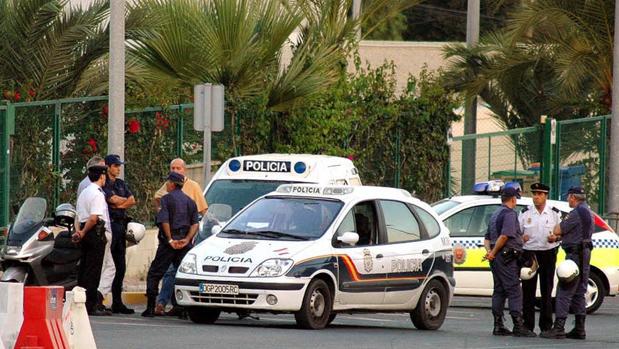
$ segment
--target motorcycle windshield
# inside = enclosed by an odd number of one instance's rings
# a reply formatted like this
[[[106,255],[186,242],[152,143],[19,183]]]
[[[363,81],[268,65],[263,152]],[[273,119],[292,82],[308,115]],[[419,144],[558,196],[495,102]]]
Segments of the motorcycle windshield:
[[[24,202],[20,208],[16,218],[9,231],[7,242],[7,245],[12,246],[20,246],[29,239],[32,235],[36,233],[43,224],[46,212],[46,201],[44,198],[36,197],[29,197]]]

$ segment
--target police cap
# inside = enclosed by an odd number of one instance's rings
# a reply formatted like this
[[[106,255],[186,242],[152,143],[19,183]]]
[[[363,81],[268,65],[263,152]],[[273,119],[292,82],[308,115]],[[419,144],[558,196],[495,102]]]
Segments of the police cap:
[[[88,173],[91,174],[97,175],[106,174],[107,172],[107,166],[95,165],[97,166],[92,166],[88,168]]]
[[[585,192],[583,188],[579,186],[574,186],[570,188],[569,187],[567,194],[576,194],[585,195]]]
[[[175,172],[169,172],[169,173],[166,179],[171,182],[177,184],[182,185],[184,182],[185,178],[182,174]]]
[[[512,187],[508,187],[503,190],[501,194],[501,197],[506,198],[516,197],[519,198],[521,197],[519,191],[516,189]]]
[[[105,164],[108,166],[114,165],[115,164],[120,165],[124,164],[119,155],[115,154],[108,154],[105,158]]]
[[[540,182],[536,183],[533,183],[530,187],[532,192],[536,192],[549,193],[550,187],[542,183],[538,183]]]

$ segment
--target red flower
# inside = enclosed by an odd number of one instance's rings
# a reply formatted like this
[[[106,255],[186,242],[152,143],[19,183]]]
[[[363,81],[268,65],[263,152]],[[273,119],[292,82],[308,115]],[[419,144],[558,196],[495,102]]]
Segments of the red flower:
[[[128,127],[129,131],[131,134],[135,134],[139,132],[140,130],[141,125],[139,121],[137,119],[133,119],[128,122]]]
[[[15,102],[19,102],[21,98],[21,95],[19,91],[15,91],[14,96],[14,98]]]
[[[107,117],[109,112],[109,109],[108,104],[105,104],[102,106],[101,115]]]
[[[169,128],[169,124],[170,120],[164,115],[160,112],[156,112],[155,114],[156,124],[157,129],[165,129]]]
[[[36,92],[35,90],[31,88],[31,89],[28,90],[28,95],[33,98],[36,96]]]
[[[97,143],[95,139],[94,138],[90,138],[87,142],[89,144],[91,148],[93,153],[97,152]]]
[[[348,155],[347,154],[347,158],[352,161],[356,160],[355,159],[355,156],[352,154]]]

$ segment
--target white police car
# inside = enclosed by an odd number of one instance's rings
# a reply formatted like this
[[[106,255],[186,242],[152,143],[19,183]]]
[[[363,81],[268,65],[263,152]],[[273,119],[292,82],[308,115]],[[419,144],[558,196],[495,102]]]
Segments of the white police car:
[[[454,248],[454,264],[457,286],[455,290],[455,295],[492,296],[493,282],[488,262],[482,259],[486,252],[483,246],[484,235],[491,215],[501,204],[498,192],[503,183],[499,181],[490,181],[485,186],[481,182],[477,188],[478,195],[456,196],[434,203],[433,207],[450,231],[451,240]],[[591,255],[591,266],[588,289],[586,294],[587,306],[587,311],[591,313],[598,309],[603,302],[605,296],[616,296],[619,292],[619,238],[603,219],[596,214],[594,214],[595,232],[592,238],[594,248]],[[548,200],[548,204],[560,210],[564,217],[571,209],[567,202],[562,201]],[[519,201],[516,209],[519,213],[524,208],[533,204],[530,197],[522,197]],[[565,254],[560,248],[557,262],[563,261]]]
[[[350,159],[332,156],[307,154],[258,154],[231,158],[224,162],[203,191],[209,207],[207,214],[201,221],[197,242],[201,241],[211,235],[211,228],[218,223],[224,223],[245,206],[259,197],[275,190],[282,184],[299,183],[307,183],[325,185],[361,185],[361,180],[357,170]]]
[[[277,190],[256,200],[238,213],[218,232],[191,250],[182,261],[177,273],[175,291],[178,303],[187,308],[191,320],[198,323],[211,323],[217,320],[221,311],[244,312],[294,313],[299,327],[317,329],[327,326],[338,312],[371,311],[410,312],[413,324],[420,329],[437,329],[442,325],[454,286],[451,243],[446,229],[429,205],[413,197],[404,190],[378,187],[328,186],[289,184],[280,186]]]

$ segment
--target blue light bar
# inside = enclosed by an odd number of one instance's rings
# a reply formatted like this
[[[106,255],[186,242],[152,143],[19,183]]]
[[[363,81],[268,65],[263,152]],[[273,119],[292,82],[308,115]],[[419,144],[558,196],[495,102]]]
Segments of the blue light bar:
[[[234,172],[239,171],[241,167],[241,164],[239,160],[234,159],[229,162],[229,169]]]

